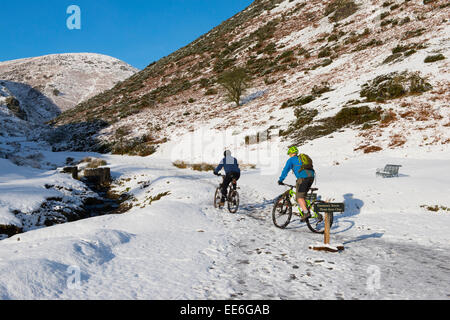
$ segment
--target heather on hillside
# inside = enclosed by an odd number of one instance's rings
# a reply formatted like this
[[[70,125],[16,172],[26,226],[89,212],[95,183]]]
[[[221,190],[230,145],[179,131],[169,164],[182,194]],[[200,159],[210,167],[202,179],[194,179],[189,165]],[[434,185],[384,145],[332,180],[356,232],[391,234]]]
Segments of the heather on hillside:
[[[441,1],[425,6],[416,6],[413,1],[398,2],[386,1],[374,4],[354,0],[307,1],[259,0],[186,46],[159,60],[112,88],[80,104],[73,110],[64,113],[53,122],[59,126],[73,122],[81,123],[102,120],[110,125],[97,133],[103,149],[145,154],[152,151],[144,142],[142,152],[138,152],[141,136],[150,132],[156,142],[169,139],[178,132],[196,132],[200,123],[207,125],[220,117],[221,123],[214,126],[218,130],[230,129],[242,132],[243,138],[254,135],[253,127],[268,126],[256,131],[264,131],[271,127],[276,127],[283,132],[293,132],[290,124],[296,122],[296,108],[302,107],[332,116],[345,107],[363,107],[357,104],[347,106],[347,102],[361,100],[372,110],[383,103],[401,104],[406,96],[420,104],[427,99],[441,100],[438,94],[446,83],[433,81],[431,68],[445,69],[447,53],[442,50],[443,34],[442,23],[446,18]],[[135,128],[120,138],[114,132],[130,122]],[[230,76],[237,70],[243,70],[249,76],[233,82]],[[320,129],[323,124],[318,116],[311,121],[319,127],[319,133],[310,136],[322,136],[329,128]],[[232,111],[238,104],[243,111],[238,118]],[[379,68],[391,68],[396,70],[379,72]],[[431,35],[441,40],[429,41]]]
[[[403,72],[395,72],[379,76],[363,85],[361,92],[361,97],[365,97],[368,102],[379,101],[383,101],[389,99],[393,99],[412,94],[420,94],[432,89],[432,87],[425,78],[421,77],[420,73],[416,72],[410,73],[405,71]]]
[[[325,10],[325,15],[330,17],[329,18],[332,22],[337,22],[346,18],[350,16],[355,13],[358,9],[358,7],[356,3],[352,0],[332,0],[327,6]]]

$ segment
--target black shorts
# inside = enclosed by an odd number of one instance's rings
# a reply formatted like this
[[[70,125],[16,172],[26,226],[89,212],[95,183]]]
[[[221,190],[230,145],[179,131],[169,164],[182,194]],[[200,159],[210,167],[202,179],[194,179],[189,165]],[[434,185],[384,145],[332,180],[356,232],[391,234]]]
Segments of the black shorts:
[[[296,185],[297,193],[297,198],[305,198],[312,185],[314,182],[314,178],[299,178],[297,181]]]

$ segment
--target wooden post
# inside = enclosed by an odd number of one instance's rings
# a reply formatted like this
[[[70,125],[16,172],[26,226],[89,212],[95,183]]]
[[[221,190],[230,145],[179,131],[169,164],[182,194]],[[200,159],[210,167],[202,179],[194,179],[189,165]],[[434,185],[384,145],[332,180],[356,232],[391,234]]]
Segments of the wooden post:
[[[331,230],[330,221],[331,221],[330,216],[333,213],[327,212],[325,213],[324,228],[324,244],[318,244],[310,246],[309,248],[313,250],[319,251],[334,252],[338,252],[344,250],[344,246],[341,244],[330,245],[330,228]]]
[[[330,243],[330,213],[326,212],[328,213],[325,213],[325,221],[324,238],[324,244],[329,245]]]

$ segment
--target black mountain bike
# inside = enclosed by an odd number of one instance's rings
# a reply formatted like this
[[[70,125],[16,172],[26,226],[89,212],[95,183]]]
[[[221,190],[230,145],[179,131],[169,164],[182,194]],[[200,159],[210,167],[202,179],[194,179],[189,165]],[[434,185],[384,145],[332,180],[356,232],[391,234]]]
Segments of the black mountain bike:
[[[228,209],[230,213],[235,213],[238,211],[239,205],[239,194],[237,190],[240,187],[237,187],[237,183],[236,179],[233,179],[228,188],[226,200]],[[222,209],[223,207],[224,206],[220,206],[222,195],[221,189],[225,178],[225,175],[220,175],[222,178],[222,182],[216,190],[214,198],[214,207]]]
[[[293,212],[293,206],[297,208],[294,214],[302,218],[304,217],[301,209],[297,202],[296,197],[295,186],[283,184],[291,188],[278,197],[275,203],[272,213],[273,222],[277,228],[285,229],[290,224]],[[319,189],[315,188],[311,188],[305,199],[307,207],[310,211],[311,215],[312,216],[305,221],[310,230],[315,233],[323,234],[325,229],[325,220],[322,214],[314,211],[314,205],[324,203],[326,202],[317,199],[317,194],[313,193]],[[333,223],[333,214],[330,214],[330,228]]]

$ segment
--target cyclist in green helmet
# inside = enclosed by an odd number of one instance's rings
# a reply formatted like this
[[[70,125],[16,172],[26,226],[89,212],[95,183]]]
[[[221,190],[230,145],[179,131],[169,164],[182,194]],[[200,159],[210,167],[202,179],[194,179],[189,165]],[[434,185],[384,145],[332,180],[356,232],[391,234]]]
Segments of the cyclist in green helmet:
[[[279,179],[278,184],[283,186],[283,182],[286,178],[291,169],[295,175],[297,179],[296,185],[296,189],[297,201],[303,213],[302,221],[304,221],[311,216],[309,211],[307,207],[305,198],[313,183],[315,178],[315,174],[314,170],[302,169],[303,164],[299,156],[299,151],[297,147],[294,146],[289,148],[288,153],[289,157],[290,157],[285,166]]]

